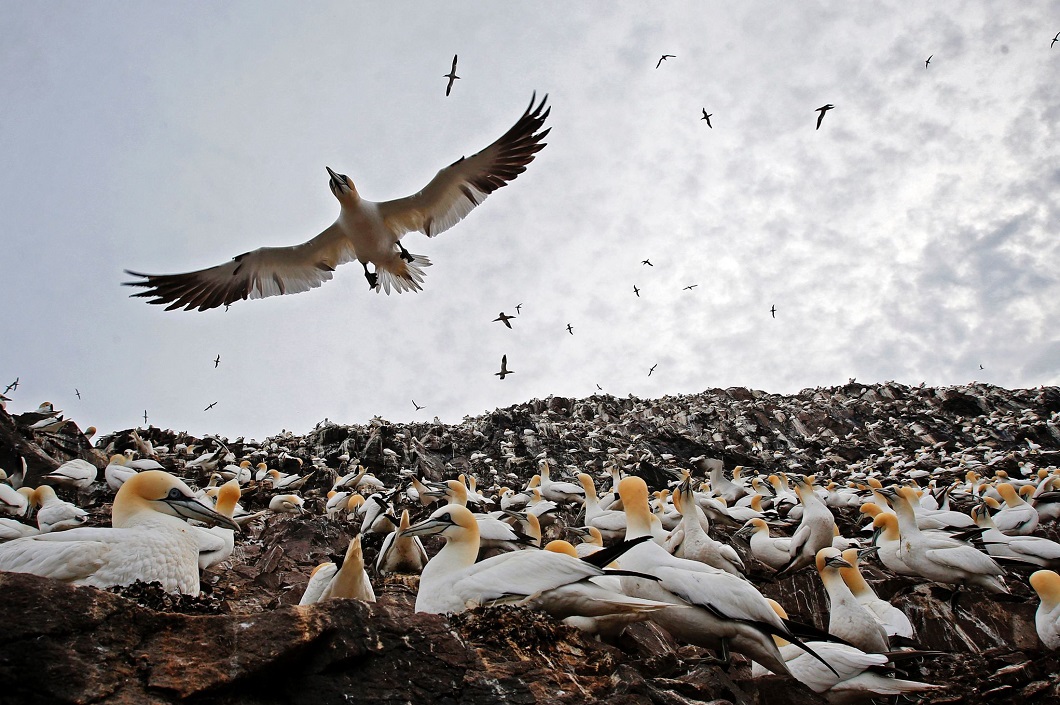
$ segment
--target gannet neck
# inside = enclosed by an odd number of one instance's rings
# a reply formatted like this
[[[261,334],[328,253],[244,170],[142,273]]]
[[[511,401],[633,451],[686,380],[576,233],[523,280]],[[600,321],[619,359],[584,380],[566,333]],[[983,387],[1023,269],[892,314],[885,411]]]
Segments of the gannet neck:
[[[626,515],[626,540],[652,535],[651,519],[652,515],[648,503],[648,492],[646,484],[643,479],[634,476],[621,479],[619,486],[619,494],[622,500]]]
[[[450,503],[462,506],[466,506],[468,498],[467,488],[462,481],[450,480],[445,482],[448,488],[447,494]]]
[[[578,478],[579,482],[585,491],[587,507],[588,509],[588,503],[592,502],[595,507],[599,498],[592,477],[585,473],[579,473]]]
[[[842,558],[850,564],[849,568],[839,568],[839,574],[849,590],[857,598],[866,595],[875,596],[875,593],[864,578],[859,569],[858,549],[852,548],[842,552]]]
[[[1039,570],[1032,574],[1029,579],[1032,588],[1038,593],[1042,606],[1046,610],[1050,610],[1060,604],[1060,575],[1054,571],[1050,570]]]

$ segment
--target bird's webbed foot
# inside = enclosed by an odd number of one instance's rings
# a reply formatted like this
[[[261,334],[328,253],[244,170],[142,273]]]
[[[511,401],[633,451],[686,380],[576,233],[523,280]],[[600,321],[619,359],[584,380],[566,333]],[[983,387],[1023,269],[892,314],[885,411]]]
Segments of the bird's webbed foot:
[[[368,271],[367,263],[363,263],[364,273],[367,280],[371,289],[375,289],[378,285],[378,277],[377,273],[373,273]]]
[[[406,248],[399,242],[397,242],[400,252],[400,257],[407,262],[412,263],[414,260],[414,256],[410,254]]]

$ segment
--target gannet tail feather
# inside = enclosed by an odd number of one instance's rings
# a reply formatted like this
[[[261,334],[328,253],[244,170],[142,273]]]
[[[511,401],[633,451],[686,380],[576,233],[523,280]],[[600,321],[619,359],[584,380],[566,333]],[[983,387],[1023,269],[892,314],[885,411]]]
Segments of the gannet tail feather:
[[[425,274],[423,268],[432,264],[425,255],[412,255],[414,261],[409,262],[399,258],[393,263],[386,266],[377,266],[376,272],[378,276],[378,282],[375,288],[376,292],[383,291],[389,295],[392,287],[398,294],[407,291],[420,291]]]

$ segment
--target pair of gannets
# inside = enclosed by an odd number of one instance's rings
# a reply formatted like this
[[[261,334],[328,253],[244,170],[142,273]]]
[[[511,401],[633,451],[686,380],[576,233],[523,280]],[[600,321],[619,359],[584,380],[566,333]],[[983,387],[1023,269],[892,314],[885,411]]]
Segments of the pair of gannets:
[[[943,686],[889,677],[876,671],[891,663],[891,659],[900,657],[903,652],[877,653],[867,653],[851,645],[833,642],[811,641],[806,643],[828,666],[813,658],[805,651],[774,636],[788,671],[790,675],[817,693],[821,693],[831,703],[853,703],[880,696],[898,695],[935,689]],[[757,661],[752,666],[752,677],[758,677],[768,675]],[[769,603],[777,615],[783,618],[787,617],[785,610],[770,598]]]
[[[105,587],[127,585],[137,580],[160,582],[166,591],[193,594],[199,593],[199,544],[193,528],[184,519],[192,519],[237,529],[236,523],[195,498],[193,491],[182,481],[163,471],[144,471],[126,481],[116,495],[112,506],[112,527],[84,527],[18,539],[0,546],[0,570],[31,573],[78,584]]]
[[[654,541],[643,541],[627,551],[621,559],[622,568],[655,576],[655,581],[627,575],[621,578],[626,594],[667,603],[672,606],[653,613],[651,617],[678,640],[721,650],[724,658],[730,650],[747,655],[776,673],[787,674],[788,670],[772,636],[780,636],[797,644],[801,643],[753,585],[739,577],[696,561],[674,557]],[[620,483],[620,496],[627,515],[626,542],[652,536],[647,485],[640,477],[626,477]]]
[[[609,574],[601,567],[610,563],[626,546],[601,552],[584,560],[552,551],[513,551],[475,562],[479,549],[479,525],[469,509],[459,504],[449,504],[437,510],[426,520],[401,531],[402,536],[441,535],[447,542],[423,569],[415,606],[417,612],[442,613],[459,613],[472,606],[514,602],[545,611],[558,618],[574,616],[592,616],[659,609],[663,606],[655,601],[635,598],[599,585],[592,580]]]

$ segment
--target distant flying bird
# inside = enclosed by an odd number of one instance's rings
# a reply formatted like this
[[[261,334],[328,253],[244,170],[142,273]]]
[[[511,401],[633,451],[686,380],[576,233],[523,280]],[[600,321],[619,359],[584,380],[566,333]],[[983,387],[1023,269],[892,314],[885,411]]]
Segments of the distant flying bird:
[[[407,232],[418,231],[432,237],[456,225],[489,195],[517,177],[546,144],[542,141],[550,129],[541,129],[550,111],[546,97],[535,107],[536,93],[529,107],[512,128],[485,149],[468,158],[462,158],[437,173],[424,189],[409,197],[377,203],[362,199],[349,178],[328,168],[330,189],[341,205],[337,221],[307,243],[289,247],[265,247],[238,256],[226,264],[183,274],[151,275],[125,270],[131,275],[143,279],[125,284],[148,289],[131,296],[150,297],[151,304],[168,304],[166,311],[179,308],[203,311],[243,299],[305,292],[332,278],[335,267],[355,259],[361,263],[370,288],[388,293],[421,290],[425,267],[431,264],[427,256],[410,254],[399,242]],[[368,272],[368,262],[375,265],[375,273]]]
[[[499,312],[499,317],[493,320],[492,322],[502,321],[504,325],[510,329],[512,329],[512,325],[508,321],[516,317],[507,315],[503,312]]]
[[[662,55],[657,64],[656,68],[658,69],[661,65],[661,63],[669,58],[676,58],[675,55],[669,55],[665,54],[663,55]]]
[[[771,305],[770,313],[771,313],[772,318],[776,319],[775,318],[775,314],[776,310],[775,305]]]
[[[819,129],[823,120],[825,113],[829,110],[833,109],[835,106],[831,104],[827,104],[815,110],[820,113],[819,117],[818,117],[816,129],[820,130]]]
[[[573,335],[573,331],[572,326],[569,322],[566,326],[566,330],[572,335]]]
[[[204,411],[208,411],[212,409],[218,402],[216,401],[212,403],[205,407]]]
[[[16,377],[16,380],[8,385],[5,390],[5,394],[13,391],[17,391],[19,384],[20,377]]]
[[[220,359],[220,355],[218,354],[215,359],[214,361],[215,365],[215,369],[218,367]]]
[[[703,117],[700,119],[707,121],[708,127],[712,129],[712,124],[711,126],[710,118],[713,114],[708,114],[704,108],[702,111]]]
[[[413,403],[416,410],[421,410],[425,408],[426,407],[417,404],[414,399],[412,399],[412,403]]]
[[[652,373],[657,366],[657,363],[653,365],[649,370],[648,376],[650,377]]]
[[[506,355],[502,355],[501,368],[499,372],[494,374],[502,380],[504,379],[506,375],[515,373],[512,371],[507,369],[507,364]]]
[[[682,290],[691,290],[698,286],[698,284],[694,284],[692,285],[687,286]]]
[[[1059,39],[1060,41],[1060,32],[1058,32],[1056,36],[1052,39],[1052,41],[1050,45],[1050,49]]]
[[[146,409],[143,416],[144,420],[144,424],[147,425],[148,421],[148,415]]]
[[[517,312],[517,314],[520,314],[521,312],[521,308],[522,304],[520,302],[515,308]]]
[[[81,395],[78,389],[76,387],[75,389],[75,393],[77,397],[80,401],[81,398]]]
[[[457,55],[454,55],[451,72],[443,76],[449,79],[446,90],[446,96],[449,96],[455,80],[461,78],[456,74],[457,60]]]
[[[597,389],[601,391],[603,391],[601,386],[597,383],[596,386]]]
[[[931,59],[933,56],[933,54],[928,57],[928,58],[925,62],[925,69],[927,68],[931,61]]]
[[[640,294],[640,292],[639,288],[635,285],[633,286],[633,290],[636,296],[639,298]]]
[[[981,363],[979,366],[980,371],[985,369]]]
[[[642,261],[642,265],[653,266],[651,267],[655,266],[647,259],[646,259]]]

